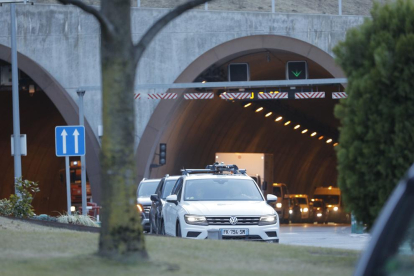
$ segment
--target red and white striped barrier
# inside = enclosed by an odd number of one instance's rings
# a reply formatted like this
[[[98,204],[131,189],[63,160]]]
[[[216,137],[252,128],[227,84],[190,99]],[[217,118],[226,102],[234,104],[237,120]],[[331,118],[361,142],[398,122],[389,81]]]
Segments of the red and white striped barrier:
[[[134,95],[134,99],[140,99],[141,98],[141,94],[139,93],[135,94]]]
[[[247,99],[249,98],[251,94],[249,93],[225,93],[227,94],[222,93],[221,95],[221,99],[230,100],[237,99],[235,100]]]
[[[288,99],[288,93],[286,92],[282,92],[284,93],[259,93],[258,95],[258,99]]]
[[[176,99],[177,97],[177,93],[156,93],[152,94],[148,94],[148,99],[159,100],[163,100]]]
[[[332,95],[332,99],[341,99],[346,98],[348,97],[347,93],[343,92],[333,92]]]
[[[187,100],[198,100],[209,99],[213,99],[214,97],[214,93],[212,92],[208,92],[210,93],[188,93],[184,94],[184,99]]]
[[[295,99],[310,99],[321,98],[325,98],[325,92],[301,92],[299,93],[295,93]]]

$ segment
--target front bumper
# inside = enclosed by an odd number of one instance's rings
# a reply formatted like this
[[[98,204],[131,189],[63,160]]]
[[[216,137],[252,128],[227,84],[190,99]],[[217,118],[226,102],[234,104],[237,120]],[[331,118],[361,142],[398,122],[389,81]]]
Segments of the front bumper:
[[[275,242],[275,243],[279,242],[279,224],[267,225],[263,226],[253,225],[215,225],[201,226],[195,225],[183,224],[181,229],[183,237],[187,238],[200,239],[208,239],[208,230],[216,229],[220,231],[223,229],[248,229],[248,236],[223,236],[222,239],[243,240],[260,241]]]

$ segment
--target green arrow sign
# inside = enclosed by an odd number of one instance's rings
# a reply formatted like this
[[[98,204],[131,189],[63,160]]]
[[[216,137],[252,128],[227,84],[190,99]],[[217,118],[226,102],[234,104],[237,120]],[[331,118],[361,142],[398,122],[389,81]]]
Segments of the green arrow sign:
[[[300,75],[302,71],[297,72],[299,71],[294,72],[296,71],[292,71],[292,73],[296,76],[294,77],[299,77],[299,75]]]

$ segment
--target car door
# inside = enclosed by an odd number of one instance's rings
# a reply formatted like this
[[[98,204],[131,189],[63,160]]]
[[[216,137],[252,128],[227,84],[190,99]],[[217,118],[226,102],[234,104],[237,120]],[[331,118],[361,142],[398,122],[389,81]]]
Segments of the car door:
[[[173,203],[166,202],[164,207],[163,208],[163,213],[165,226],[165,230],[166,234],[171,235],[175,235],[175,229],[176,215],[174,217],[174,214],[176,214],[177,205]],[[171,195],[172,195],[176,194],[178,198],[178,194],[182,187],[183,182],[182,178],[180,178],[173,189]]]

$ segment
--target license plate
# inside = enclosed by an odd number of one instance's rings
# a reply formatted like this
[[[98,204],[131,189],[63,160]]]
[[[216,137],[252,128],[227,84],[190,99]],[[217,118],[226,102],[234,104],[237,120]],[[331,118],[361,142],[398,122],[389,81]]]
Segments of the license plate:
[[[243,236],[248,235],[248,229],[221,229],[221,232],[223,236]]]

